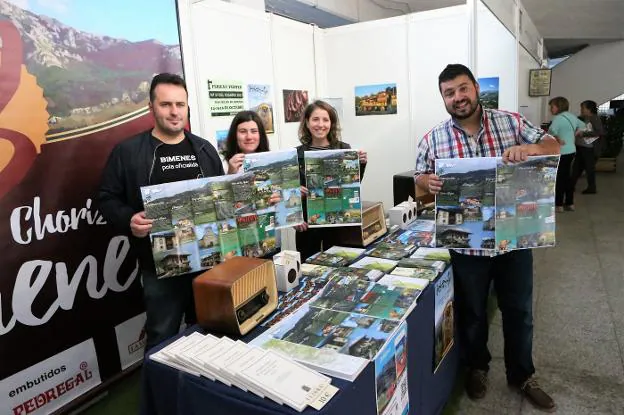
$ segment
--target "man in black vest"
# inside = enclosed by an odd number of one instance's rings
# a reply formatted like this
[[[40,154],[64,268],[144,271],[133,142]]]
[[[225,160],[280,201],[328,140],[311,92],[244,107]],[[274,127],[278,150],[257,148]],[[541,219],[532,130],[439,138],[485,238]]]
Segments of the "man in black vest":
[[[120,143],[112,150],[103,174],[98,196],[100,209],[105,218],[117,229],[129,235],[133,249],[138,256],[142,278],[147,318],[146,326],[147,338],[146,350],[177,334],[183,315],[188,325],[196,322],[192,289],[192,280],[198,273],[162,279],[157,279],[149,235],[153,222],[145,217],[140,187],[196,178],[223,175],[224,171],[218,153],[209,142],[184,130],[188,120],[188,96],[185,81],[178,75],[163,73],[153,77],[150,89],[150,108],[155,120],[154,128]]]

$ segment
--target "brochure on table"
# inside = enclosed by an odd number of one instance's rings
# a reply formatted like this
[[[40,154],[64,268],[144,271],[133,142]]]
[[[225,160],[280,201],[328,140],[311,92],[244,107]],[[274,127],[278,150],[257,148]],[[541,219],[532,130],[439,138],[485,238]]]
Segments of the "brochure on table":
[[[329,278],[329,274],[333,268],[326,267],[318,265],[306,264],[302,264],[302,275],[300,278],[300,285],[296,288],[291,290],[284,294],[279,296],[278,303],[276,311],[260,324],[265,327],[271,327],[278,323],[291,314],[318,294],[325,286]],[[305,266],[318,267],[314,271],[319,273],[319,275],[311,275],[303,271]],[[328,271],[322,271],[323,267],[329,269]]]
[[[433,368],[435,374],[444,358],[453,346],[454,342],[454,292],[452,268],[449,267],[439,279],[435,281],[434,286],[435,293],[434,330],[434,346]]]
[[[407,364],[407,323],[403,322],[392,336],[386,343],[375,359],[375,380],[376,392],[377,414],[384,415],[407,415],[409,412],[409,398]]]
[[[507,251],[516,249],[555,246],[555,209],[554,202],[556,175],[559,156],[537,156],[520,163],[504,163],[501,158],[486,157],[449,159],[439,159],[435,161],[436,173],[443,181],[442,190],[436,196],[436,241],[438,247]]]
[[[328,375],[351,381],[355,380],[370,360],[374,359],[380,349],[399,325],[401,321],[372,317],[359,314],[313,307],[305,303],[301,308],[251,341],[251,345],[285,354],[305,365]]]
[[[404,245],[412,245],[418,247],[431,247],[435,246],[435,222],[432,220],[422,220],[418,219],[411,223],[405,231],[397,231],[390,234],[381,240],[382,242],[391,243],[400,243]]]
[[[347,226],[361,226],[362,222],[359,155],[357,150],[323,150],[321,151],[306,151],[304,154],[306,186],[309,192],[306,199],[307,221],[309,227]]]
[[[390,287],[351,275],[344,275],[331,278],[320,293],[309,305],[313,307],[360,314],[373,317],[398,320],[404,318],[413,308],[422,290],[394,286]]]
[[[422,290],[411,284],[405,285],[389,278],[387,285],[372,282],[361,276],[339,273],[339,268],[319,294],[310,301],[253,340],[250,344],[266,349],[281,352],[325,374],[353,381],[370,360],[374,359],[381,348],[400,323],[416,305],[416,301]]]
[[[190,335],[182,337],[150,356],[150,359],[196,376],[203,376],[213,381],[219,381],[229,386],[234,386],[253,393],[262,398],[268,398],[282,405],[287,405],[301,413],[308,405],[319,411],[339,390],[331,384],[331,379],[282,355],[250,346],[240,341],[234,341],[224,336],[220,338],[195,332]]]

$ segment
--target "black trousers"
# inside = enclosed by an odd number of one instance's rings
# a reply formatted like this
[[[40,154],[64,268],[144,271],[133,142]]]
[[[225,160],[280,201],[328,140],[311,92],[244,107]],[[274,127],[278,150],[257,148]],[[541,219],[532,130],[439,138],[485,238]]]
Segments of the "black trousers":
[[[143,293],[146,310],[146,330],[147,338],[146,351],[162,342],[176,335],[179,331],[183,315],[187,325],[196,324],[196,318],[194,298],[192,286],[192,282],[198,273],[159,279],[152,273],[143,271]]]
[[[596,192],[596,178],[595,173],[596,157],[594,148],[582,147],[578,147],[577,150],[576,157],[573,164],[572,181],[572,189],[574,190],[577,182],[584,170],[586,173],[588,186],[587,189]]]
[[[572,205],[574,204],[574,189],[572,181],[571,167],[575,154],[569,154],[561,155],[556,177],[555,200],[555,205],[558,207]]]
[[[502,317],[504,341],[504,356],[508,383],[518,386],[535,372],[532,357],[533,325],[532,304],[533,280],[533,267],[532,252],[528,250],[518,250],[493,257],[487,257],[466,255],[451,251],[451,258],[454,276],[455,302],[457,309],[459,339],[464,362],[469,369],[489,370],[491,356],[487,346],[488,336],[487,304],[490,285],[493,280]]]
[[[300,252],[302,261],[305,261],[308,257],[320,251],[322,246],[323,251],[331,247],[331,242],[329,236],[329,230],[321,228],[314,228],[301,232],[296,232],[296,249]]]

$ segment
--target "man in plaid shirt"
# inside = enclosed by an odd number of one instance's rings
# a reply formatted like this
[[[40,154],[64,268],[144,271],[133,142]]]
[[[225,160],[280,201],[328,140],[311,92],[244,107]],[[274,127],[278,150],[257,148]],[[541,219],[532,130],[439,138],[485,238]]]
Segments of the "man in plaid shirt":
[[[468,371],[465,387],[470,399],[479,399],[485,396],[487,388],[487,374],[491,357],[487,345],[488,338],[487,301],[490,284],[493,279],[503,320],[505,366],[508,384],[518,388],[523,395],[538,408],[551,412],[557,409],[553,399],[544,392],[533,376],[535,371],[532,359],[533,322],[532,309],[533,265],[531,250],[518,250],[503,254],[494,251],[452,250],[451,255],[455,285],[455,302],[457,309],[460,342]],[[442,181],[434,173],[434,160],[444,158],[489,157],[502,157],[508,163],[524,161],[531,155],[559,155],[559,143],[551,136],[546,134],[529,123],[521,114],[503,111],[484,109],[479,102],[479,86],[470,70],[463,65],[451,64],[446,67],[439,76],[439,89],[451,118],[435,127],[425,135],[419,145],[415,180],[418,187],[433,194],[441,191]]]

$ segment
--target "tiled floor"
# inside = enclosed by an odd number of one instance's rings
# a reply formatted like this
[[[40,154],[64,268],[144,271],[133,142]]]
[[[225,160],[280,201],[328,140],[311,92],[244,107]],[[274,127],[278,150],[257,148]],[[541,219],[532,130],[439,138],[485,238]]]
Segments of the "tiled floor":
[[[598,177],[599,194],[595,195],[576,195],[577,211],[558,214],[557,222],[558,247],[535,251],[534,326],[534,358],[538,378],[544,387],[557,400],[558,414],[575,415],[624,414],[624,170],[621,162],[619,173],[600,173]],[[497,311],[491,326],[489,343],[493,357],[488,395],[481,401],[472,402],[463,394],[457,406],[457,414],[526,414],[541,413],[506,386],[504,374],[502,332],[500,315]],[[581,182],[578,187],[582,190],[585,183]]]

